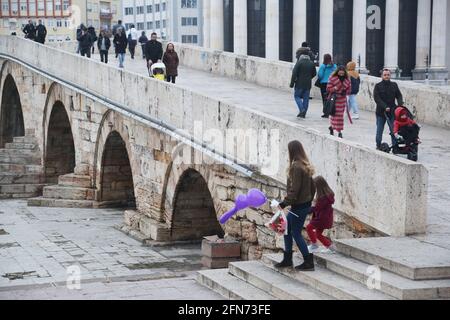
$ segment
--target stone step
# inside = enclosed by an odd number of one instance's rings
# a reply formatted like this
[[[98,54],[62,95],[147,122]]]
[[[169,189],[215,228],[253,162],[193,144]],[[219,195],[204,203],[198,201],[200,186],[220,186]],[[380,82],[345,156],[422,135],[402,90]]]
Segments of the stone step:
[[[380,292],[372,290],[358,282],[349,279],[317,265],[314,272],[301,272],[297,271],[293,268],[276,269],[273,265],[282,260],[282,255],[278,254],[268,254],[263,256],[262,260],[267,266],[288,277],[306,285],[334,298],[340,300],[392,300],[395,298]],[[294,264],[299,265],[303,262],[300,258],[294,257]]]
[[[39,154],[38,150],[22,149],[9,149],[3,148],[5,149],[0,149],[0,156],[11,156],[26,157],[35,156],[39,155]]]
[[[24,194],[34,196],[38,196],[42,194],[42,191],[45,186],[45,184],[3,184],[5,185],[0,185],[0,194],[6,195],[10,195],[12,197],[18,197],[18,195],[20,195]]]
[[[45,177],[41,174],[23,174],[11,172],[9,173],[0,173],[0,184],[41,184],[45,182]]]
[[[5,149],[10,149],[27,150],[36,150],[38,146],[36,145],[38,144],[30,143],[18,143],[15,142],[11,143],[6,143],[5,145]]]
[[[229,272],[234,276],[244,281],[281,300],[333,300],[330,296],[323,294],[308,286],[285,276],[269,268],[259,261],[251,261],[247,262],[234,262],[229,264]]]
[[[40,165],[28,165],[18,164],[4,163],[0,163],[0,175],[3,173],[8,173],[29,174],[36,174],[40,173],[40,174],[44,173],[44,167]]]
[[[90,188],[91,184],[91,181],[90,176],[82,175],[70,174],[65,175],[59,176],[58,181],[58,185],[63,186],[71,187]]]
[[[24,136],[22,137],[14,137],[13,139],[13,143],[20,143],[33,144],[37,144],[37,138],[33,136]]]
[[[41,197],[37,197],[39,198],[34,198],[28,199],[27,206],[38,207],[45,207],[68,208],[84,208],[89,209],[97,207],[96,202],[91,200],[79,200],[57,199],[52,199]]]
[[[380,291],[401,300],[425,300],[445,298],[450,298],[450,280],[426,280],[416,281],[405,278],[385,270],[381,270],[379,288]],[[354,280],[363,284],[367,283],[371,275],[371,265],[365,263],[338,253],[331,254],[317,253],[315,256],[318,264],[330,270],[348,278]]]
[[[57,185],[52,186],[44,187],[43,194],[43,198],[56,199],[79,200],[91,200],[95,199],[95,189],[84,188],[74,187],[69,187]]]
[[[15,155],[1,154],[0,152],[0,163],[7,164],[29,165],[38,165],[41,163],[41,159],[39,156],[21,155],[22,156]],[[7,150],[5,149],[0,149],[0,151],[3,150]]]
[[[232,300],[244,300],[263,301],[276,300],[276,298],[265,292],[229,274],[228,269],[218,269],[216,270],[206,270],[198,272],[197,281],[202,285],[220,294],[227,299]]]
[[[343,255],[351,257],[371,265],[375,265],[381,268],[406,278],[413,280],[423,280],[450,279],[450,250],[446,249],[411,238],[393,238],[387,237],[385,238],[351,239],[343,240],[339,240],[335,242],[337,248]]]

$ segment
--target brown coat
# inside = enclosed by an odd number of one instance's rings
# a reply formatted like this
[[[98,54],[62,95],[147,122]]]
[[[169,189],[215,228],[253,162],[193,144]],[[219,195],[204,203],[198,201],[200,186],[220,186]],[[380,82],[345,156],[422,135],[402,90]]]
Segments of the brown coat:
[[[177,53],[174,51],[168,52],[170,51],[166,51],[164,54],[163,58],[163,62],[166,66],[166,71],[168,76],[178,76],[178,71],[179,59]]]
[[[312,202],[314,198],[316,191],[315,185],[313,179],[303,168],[298,162],[294,162],[289,171],[287,183],[287,195],[285,199],[282,204],[282,206],[298,206]]]

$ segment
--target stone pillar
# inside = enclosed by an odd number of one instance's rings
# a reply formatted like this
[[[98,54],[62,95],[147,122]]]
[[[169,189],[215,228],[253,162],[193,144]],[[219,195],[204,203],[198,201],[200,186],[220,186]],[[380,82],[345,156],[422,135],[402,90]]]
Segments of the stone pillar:
[[[357,63],[357,67],[359,68],[361,73],[368,73],[368,70],[366,68],[366,46],[367,24],[367,0],[357,0],[353,2],[353,24],[352,59]],[[358,59],[360,59],[360,63],[358,66]]]
[[[390,69],[393,73],[393,77],[398,67],[399,36],[399,8],[400,10],[399,0],[386,0],[386,13],[385,36],[385,68]]]
[[[210,0],[210,26],[211,24],[210,31],[210,48],[217,50],[224,50],[224,13],[223,0]]]
[[[247,55],[248,40],[247,37],[248,28],[247,25],[247,1],[239,0],[234,1],[234,53],[238,54]]]
[[[333,28],[334,0],[321,0],[320,5],[320,15],[321,19],[320,24],[320,50],[319,57],[321,57],[325,54],[333,54]]]
[[[448,78],[448,69],[446,65],[446,61],[447,33],[447,7],[448,5],[447,0],[434,0],[433,3],[432,35],[431,42],[431,64],[430,79],[438,80],[442,80]]]
[[[266,58],[273,60],[279,60],[279,0],[266,0],[266,37],[265,41],[266,49]]]
[[[430,59],[429,53],[430,55],[431,27],[431,0],[418,0],[418,7],[417,28],[416,51],[416,67],[413,71],[413,80],[424,80],[426,77],[426,58]]]
[[[211,21],[210,17],[211,5],[211,0],[203,0],[203,47],[208,48],[210,48],[211,45],[210,40],[210,35]]]
[[[307,13],[306,15],[307,7],[307,0],[295,0],[293,4],[294,8],[293,9],[293,61],[296,61],[296,53],[297,49],[301,47],[302,42],[306,41],[307,35],[306,31],[307,27]]]

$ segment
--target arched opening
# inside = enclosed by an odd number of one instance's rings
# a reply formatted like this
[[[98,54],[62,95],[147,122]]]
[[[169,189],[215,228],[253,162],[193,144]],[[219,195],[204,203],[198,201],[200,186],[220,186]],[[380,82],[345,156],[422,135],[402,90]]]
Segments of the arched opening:
[[[75,165],[75,150],[73,137],[69,118],[63,104],[58,101],[53,106],[49,121],[47,137],[46,149],[45,166],[46,182],[50,184],[57,184],[59,176],[75,172],[74,171]]]
[[[118,132],[114,131],[109,134],[105,144],[102,159],[101,180],[101,193],[100,200],[103,202],[112,202],[116,205],[120,205],[126,207],[135,207],[135,203],[134,186],[131,166],[125,142],[124,141]]]
[[[176,188],[173,210],[172,226],[171,231],[171,236],[173,241],[191,240],[201,240],[204,236],[217,235],[221,237],[225,234],[218,221],[212,198],[206,182],[200,173],[189,168],[181,177]]]
[[[0,148],[4,147],[6,143],[12,142],[14,137],[19,137],[25,135],[24,119],[23,118],[22,110],[19,93],[14,80],[11,75],[7,75],[4,84],[1,103],[0,128]]]

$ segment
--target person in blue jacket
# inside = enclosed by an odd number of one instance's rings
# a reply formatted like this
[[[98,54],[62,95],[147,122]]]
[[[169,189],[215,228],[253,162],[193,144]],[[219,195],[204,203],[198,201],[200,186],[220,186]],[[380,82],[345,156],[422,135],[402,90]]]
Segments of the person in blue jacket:
[[[327,97],[327,90],[326,90],[329,79],[332,73],[337,69],[337,65],[333,63],[332,57],[330,54],[326,54],[325,53],[323,62],[320,67],[319,70],[318,74],[318,78],[320,82],[320,88],[322,96],[323,104],[323,113],[322,118],[329,118],[329,116],[326,112],[325,101],[326,103]]]

